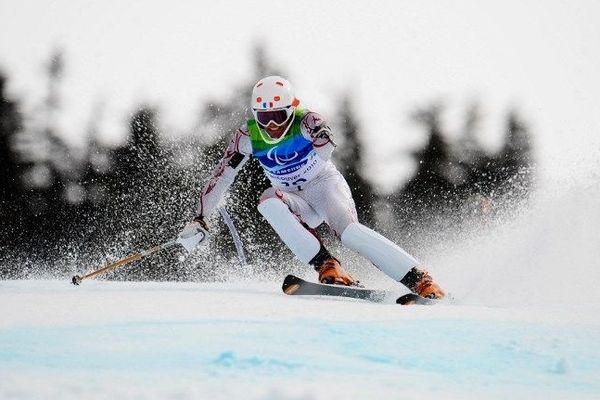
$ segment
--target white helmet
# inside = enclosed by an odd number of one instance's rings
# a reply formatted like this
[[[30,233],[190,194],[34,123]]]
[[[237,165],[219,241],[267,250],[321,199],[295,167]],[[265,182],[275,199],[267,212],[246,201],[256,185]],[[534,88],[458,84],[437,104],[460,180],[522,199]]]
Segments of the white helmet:
[[[253,88],[251,102],[251,109],[256,121],[262,126],[266,126],[271,122],[278,126],[282,126],[289,121],[293,119],[294,112],[300,101],[295,97],[293,88],[287,80],[279,76],[268,76],[258,81]]]

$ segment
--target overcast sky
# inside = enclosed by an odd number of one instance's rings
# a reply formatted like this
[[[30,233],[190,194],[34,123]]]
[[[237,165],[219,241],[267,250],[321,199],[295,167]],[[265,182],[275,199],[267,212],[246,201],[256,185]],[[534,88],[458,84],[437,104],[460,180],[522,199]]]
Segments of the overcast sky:
[[[343,2],[306,0],[298,2],[272,1],[68,1],[2,0],[0,10],[0,68],[8,74],[10,94],[24,101],[25,110],[31,111],[42,101],[46,88],[43,66],[56,46],[64,49],[66,60],[60,128],[71,143],[83,143],[90,116],[100,101],[104,106],[103,132],[107,141],[122,139],[128,115],[135,106],[147,101],[160,107],[165,131],[191,132],[202,99],[229,96],[229,91],[252,76],[252,46],[256,41],[263,43],[273,63],[285,69],[305,107],[333,116],[337,98],[347,90],[353,95],[361,124],[369,141],[370,175],[385,171],[377,180],[382,183],[404,178],[410,171],[406,151],[422,143],[423,134],[408,118],[410,111],[417,105],[440,99],[448,105],[445,122],[453,135],[459,133],[463,110],[475,99],[483,105],[482,141],[496,145],[507,112],[512,106],[522,111],[535,134],[542,177],[547,179],[570,174],[569,167],[590,168],[600,151],[600,1],[383,1]]]

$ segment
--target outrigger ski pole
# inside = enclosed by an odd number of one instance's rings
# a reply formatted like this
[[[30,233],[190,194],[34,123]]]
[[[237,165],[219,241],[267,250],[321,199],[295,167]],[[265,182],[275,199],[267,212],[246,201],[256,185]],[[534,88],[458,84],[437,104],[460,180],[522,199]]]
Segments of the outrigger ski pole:
[[[141,252],[135,253],[113,262],[82,276],[77,275],[73,276],[71,281],[74,285],[78,285],[85,279],[92,278],[101,274],[107,273],[123,266],[133,261],[139,260],[149,255],[165,249],[181,242],[176,239],[164,243],[150,248]]]
[[[169,241],[160,245],[155,246],[143,251],[136,253],[130,255],[99,268],[85,275],[81,276],[77,275],[73,276],[71,281],[74,285],[78,285],[85,279],[92,278],[101,274],[108,273],[133,261],[139,260],[149,255],[170,247],[176,244],[180,244],[190,254],[199,243],[205,243],[205,239],[207,234],[206,230],[199,230],[188,235],[184,235],[180,234],[177,238]],[[220,207],[220,211],[228,227],[233,238],[240,261],[243,267],[248,267],[240,237],[229,215],[224,207]]]

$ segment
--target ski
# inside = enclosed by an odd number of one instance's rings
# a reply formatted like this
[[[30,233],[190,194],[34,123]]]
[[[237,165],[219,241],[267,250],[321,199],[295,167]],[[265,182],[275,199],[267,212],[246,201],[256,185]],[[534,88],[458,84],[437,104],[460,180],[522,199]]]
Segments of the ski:
[[[337,297],[345,297],[366,300],[373,302],[383,302],[389,294],[387,291],[367,289],[354,286],[349,286],[315,283],[307,281],[293,275],[288,275],[284,280],[282,289],[285,294],[292,295],[334,296]]]
[[[361,288],[353,286],[333,285],[309,282],[293,275],[288,275],[284,280],[282,287],[283,292],[288,295],[330,296],[351,298],[365,300],[372,302],[380,303],[396,298],[397,295],[391,292],[383,290]],[[434,300],[424,298],[415,294],[407,294],[397,298],[395,302],[402,305],[410,305],[414,304],[423,305],[428,305],[435,304]]]
[[[425,298],[416,294],[410,293],[399,297],[396,301],[397,304],[406,305],[432,305],[436,304],[437,300]]]

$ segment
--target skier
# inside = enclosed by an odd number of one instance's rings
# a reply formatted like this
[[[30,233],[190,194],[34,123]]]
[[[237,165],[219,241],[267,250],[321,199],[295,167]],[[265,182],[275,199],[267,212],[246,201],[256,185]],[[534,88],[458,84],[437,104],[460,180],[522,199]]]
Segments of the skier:
[[[299,108],[299,102],[290,83],[280,76],[269,76],[258,81],[252,90],[251,107],[253,116],[235,132],[220,162],[215,169],[201,192],[195,218],[180,232],[180,238],[190,243],[192,248],[209,237],[209,229],[204,219],[214,211],[223,194],[233,182],[236,175],[251,156],[256,157],[270,181],[272,186],[263,193],[259,200],[258,209],[282,240],[301,262],[315,267],[320,283],[347,285],[357,285],[357,281],[342,268],[338,259],[332,256],[324,246],[314,229],[323,222],[327,223],[344,246],[356,251],[393,279],[402,283],[414,293],[429,298],[442,298],[445,294],[425,270],[418,267],[418,262],[401,248],[373,230],[359,223],[354,202],[348,185],[330,159],[335,146],[330,128],[318,113]]]

